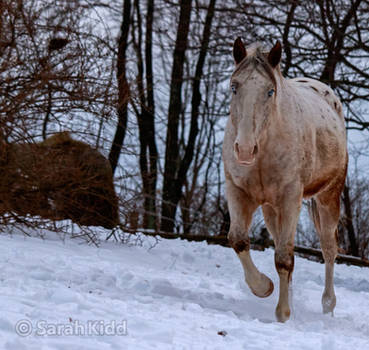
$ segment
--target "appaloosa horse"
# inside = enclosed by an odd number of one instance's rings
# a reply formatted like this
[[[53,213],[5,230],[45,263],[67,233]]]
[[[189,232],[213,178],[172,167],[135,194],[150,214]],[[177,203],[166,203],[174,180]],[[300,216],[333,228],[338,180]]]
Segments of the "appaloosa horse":
[[[239,37],[234,44],[233,51],[235,66],[230,85],[232,93],[230,116],[226,128],[223,149],[223,154],[226,182],[226,192],[231,221],[228,237],[231,245],[236,252],[243,266],[246,281],[253,293],[260,297],[268,297],[273,291],[273,282],[258,270],[251,259],[248,232],[254,210],[261,205],[267,228],[275,241],[275,265],[279,275],[280,284],[279,299],[276,311],[277,320],[283,322],[289,319],[290,313],[288,294],[294,266],[294,237],[303,198],[312,198],[312,214],[317,231],[319,235],[325,263],[325,287],[322,298],[323,313],[333,312],[336,302],[333,283],[334,262],[337,254],[337,226],[340,210],[340,195],[344,185],[348,163],[345,126],[341,103],[330,88],[321,82],[306,78],[284,79],[279,68],[282,47],[279,41],[270,51],[265,51],[259,43],[246,48]]]

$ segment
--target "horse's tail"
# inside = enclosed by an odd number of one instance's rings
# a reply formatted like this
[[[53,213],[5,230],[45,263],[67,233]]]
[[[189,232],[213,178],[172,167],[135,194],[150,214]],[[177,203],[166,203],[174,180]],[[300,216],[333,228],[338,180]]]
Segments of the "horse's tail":
[[[309,212],[312,219],[317,230],[320,232],[320,219],[319,212],[318,212],[316,200],[313,198],[311,198],[309,208]]]

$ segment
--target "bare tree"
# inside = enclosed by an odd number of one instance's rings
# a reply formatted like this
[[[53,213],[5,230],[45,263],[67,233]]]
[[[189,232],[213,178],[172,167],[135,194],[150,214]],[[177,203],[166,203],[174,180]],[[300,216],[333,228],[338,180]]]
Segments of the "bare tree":
[[[210,0],[204,27],[200,46],[200,50],[192,86],[191,117],[189,135],[186,143],[183,157],[181,159],[178,138],[178,121],[181,110],[181,85],[178,81],[183,72],[177,70],[179,64],[183,64],[187,35],[191,10],[191,4],[186,4],[182,3],[181,10],[181,14],[178,27],[176,46],[173,58],[173,65],[171,85],[171,96],[168,114],[168,123],[166,147],[166,156],[164,178],[162,209],[161,230],[168,232],[173,231],[176,210],[178,203],[182,196],[182,188],[185,181],[187,173],[193,159],[195,143],[198,133],[198,125],[199,109],[201,101],[200,83],[203,73],[204,65],[209,43],[212,23],[215,7],[215,0]],[[183,17],[183,23],[180,22]]]
[[[1,165],[4,170],[10,163],[9,150],[13,144],[23,143],[31,150],[35,149],[36,142],[58,131],[71,130],[77,139],[84,139],[100,148],[103,138],[98,139],[102,132],[102,125],[107,123],[115,114],[117,101],[116,86],[113,73],[114,49],[108,44],[111,40],[110,33],[93,18],[95,9],[77,0],[55,2],[32,0],[28,1],[18,0],[14,1],[4,0],[0,6],[0,134],[1,138],[0,143]],[[29,217],[12,213],[10,222],[19,222],[35,227],[45,227],[38,217]],[[33,169],[23,158],[19,160],[19,173],[24,162],[29,168],[41,172],[38,180],[42,179],[41,173],[43,169],[38,169],[35,152],[34,157],[27,155],[29,161],[34,160]],[[14,188],[18,188],[22,194],[18,194],[18,199],[27,198],[27,194],[18,183],[19,177],[13,177]],[[30,185],[35,199],[44,197],[40,187]],[[9,198],[9,186],[3,184],[1,198]],[[9,214],[2,215],[1,223],[9,223]],[[33,201],[34,208],[30,208],[30,212],[37,213],[37,201]],[[58,175],[50,171],[50,177]]]
[[[4,139],[21,140],[28,136],[46,135],[61,129],[79,128],[80,133],[93,134],[89,128],[91,120],[108,120],[114,111],[116,100],[112,75],[113,71],[110,47],[105,44],[106,38],[101,35],[97,36],[93,30],[93,23],[84,23],[89,11],[77,1],[60,2],[55,4],[45,1],[9,1],[1,3],[0,64],[0,74],[2,81],[0,88],[0,97],[1,128]]]
[[[131,0],[124,0],[123,17],[120,30],[121,30],[120,36],[118,42],[117,65],[117,70],[116,70],[118,85],[118,96],[117,107],[118,121],[115,133],[109,155],[109,160],[114,173],[118,163],[118,162],[125,136],[127,124],[128,110],[127,111],[129,96],[129,86],[126,75],[126,55],[131,18]]]
[[[158,155],[155,132],[155,107],[154,92],[153,73],[152,50],[153,25],[154,15],[154,0],[147,0],[145,37],[143,45],[143,35],[142,31],[143,23],[141,12],[141,7],[139,1],[135,0],[135,4],[136,28],[132,30],[133,35],[135,52],[137,57],[137,79],[138,103],[133,102],[139,130],[140,150],[139,160],[144,198],[144,212],[143,227],[150,229],[156,229],[156,194]],[[141,47],[144,46],[144,55]],[[144,70],[146,71],[145,77]]]

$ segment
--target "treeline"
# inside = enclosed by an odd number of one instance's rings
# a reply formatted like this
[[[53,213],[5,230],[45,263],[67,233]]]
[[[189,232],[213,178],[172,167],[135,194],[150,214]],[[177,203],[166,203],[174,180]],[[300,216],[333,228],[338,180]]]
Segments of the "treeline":
[[[167,0],[124,0],[112,2],[101,0],[75,0],[50,2],[45,0],[3,0],[0,6],[0,108],[2,137],[8,142],[43,139],[58,130],[68,130],[103,151],[108,158],[115,173],[116,185],[121,202],[122,224],[131,230],[141,229],[188,234],[227,234],[229,217],[224,197],[221,152],[223,131],[227,116],[230,95],[228,81],[233,68],[231,49],[234,40],[238,35],[248,44],[259,40],[269,46],[279,38],[283,45],[282,72],[287,77],[304,76],[318,79],[330,85],[340,97],[344,105],[349,137],[354,133],[365,136],[369,127],[367,108],[369,81],[369,30],[367,23],[369,4],[365,0],[265,1],[182,0],[178,3]],[[341,245],[347,252],[360,256],[369,256],[368,176],[358,171],[351,173],[343,195],[342,222],[340,229]],[[304,225],[297,239],[313,244],[314,237],[309,227]],[[257,217],[252,233],[258,235],[263,224]]]

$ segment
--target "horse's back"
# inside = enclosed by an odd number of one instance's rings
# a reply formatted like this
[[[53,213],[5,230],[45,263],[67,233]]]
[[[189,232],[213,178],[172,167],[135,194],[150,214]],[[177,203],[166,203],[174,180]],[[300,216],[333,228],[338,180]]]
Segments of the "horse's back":
[[[340,116],[343,121],[344,119],[342,109],[342,105],[339,99],[331,88],[325,84],[317,80],[303,77],[304,78],[296,78],[288,80],[291,87],[304,91],[306,89],[311,91],[318,96],[325,102]]]
[[[310,163],[305,167],[311,170],[307,174],[304,191],[304,197],[309,197],[329,187],[345,178],[347,162],[346,131],[342,109],[342,105],[338,98],[330,87],[316,80],[307,78],[296,78],[289,80],[289,86],[295,91],[295,95],[298,99],[298,105],[301,106],[300,114],[297,118],[305,127],[304,137],[306,152]]]

